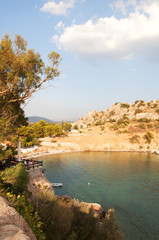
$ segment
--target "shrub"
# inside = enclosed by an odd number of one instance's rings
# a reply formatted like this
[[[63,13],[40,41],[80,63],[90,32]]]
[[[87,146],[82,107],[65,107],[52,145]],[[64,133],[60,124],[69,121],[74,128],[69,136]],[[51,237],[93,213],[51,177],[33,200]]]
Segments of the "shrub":
[[[144,106],[145,106],[145,104],[143,100],[140,100],[138,106],[138,108]]]
[[[116,122],[116,120],[111,118],[109,121],[111,123]]]
[[[110,126],[110,130],[111,129],[115,131],[119,129],[118,128],[116,124],[114,124]]]
[[[138,108],[138,109],[135,110],[135,114],[142,113],[143,111],[143,110]]]
[[[109,114],[108,118],[109,116],[109,118],[115,115],[115,111],[111,111]]]
[[[140,136],[138,135],[134,135],[133,137],[129,138],[129,141],[132,143],[139,143],[140,141]]]
[[[95,122],[95,126],[98,126],[103,125],[103,121],[101,120],[97,120],[99,121]]]
[[[146,125],[143,123],[141,124],[139,124],[139,128],[142,129],[146,129]]]
[[[49,193],[41,192],[38,197],[38,212],[42,219],[44,223],[43,225],[43,229],[46,234],[47,240],[53,240],[51,239],[62,240],[89,240],[87,239],[93,240],[116,239],[120,240],[123,239],[120,233],[119,234],[119,229],[115,222],[114,210],[109,210],[105,218],[99,220],[95,215],[92,209],[88,204],[80,202],[76,200],[60,198],[60,199],[54,196]]]
[[[151,107],[154,108],[158,107],[158,104],[154,103],[155,104]]]
[[[76,125],[74,125],[74,129],[77,130],[78,130],[78,126]]]
[[[105,126],[101,126],[101,131],[104,131],[105,130]]]
[[[137,100],[136,100],[134,104],[135,104],[135,105],[141,101]]]
[[[153,126],[151,123],[147,125],[148,128],[152,128]]]
[[[152,133],[151,132],[147,132],[144,136],[144,138],[146,141],[146,142],[150,144],[152,140],[154,137]]]
[[[122,118],[117,121],[117,125],[120,127],[126,127],[129,123],[129,122],[128,118],[124,119],[125,118]]]
[[[159,114],[159,109],[157,109],[156,112],[157,113]]]
[[[22,193],[27,189],[27,185],[29,181],[28,172],[26,171],[24,166],[23,163],[19,163],[13,168],[6,168],[0,175],[3,179],[3,181],[12,185],[13,192],[16,194]]]
[[[152,120],[145,118],[141,118],[137,120],[139,121],[137,122],[143,122],[148,123]]]
[[[130,108],[130,105],[125,103],[122,103],[121,106],[121,108],[128,108],[126,109]]]

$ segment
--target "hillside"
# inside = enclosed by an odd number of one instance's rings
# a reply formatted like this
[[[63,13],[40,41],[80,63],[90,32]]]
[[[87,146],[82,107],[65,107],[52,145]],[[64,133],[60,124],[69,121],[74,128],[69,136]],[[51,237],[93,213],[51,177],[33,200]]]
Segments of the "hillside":
[[[54,121],[47,118],[36,116],[30,116],[29,118],[28,116],[28,121],[31,123],[36,123],[40,121],[41,120],[43,120],[48,123],[54,122],[55,123],[61,123],[58,121]]]
[[[79,119],[74,123],[80,128],[85,128],[89,126],[90,125],[101,125],[105,123],[112,122],[116,122],[120,119],[128,119],[132,121],[133,120],[138,120],[144,118],[148,119],[149,120],[159,120],[159,100],[154,100],[150,102],[145,102],[141,100],[137,101],[132,105],[128,103],[117,103],[113,104],[110,108],[105,111],[97,112],[99,111],[94,111],[87,113],[84,117]]]
[[[150,102],[136,101],[132,106],[128,103],[119,103],[113,104],[110,108],[105,111],[98,112],[94,111],[90,112],[80,119],[73,124],[76,129],[78,128],[78,130],[73,130],[65,137],[59,137],[53,140],[49,139],[41,141],[41,145],[49,146],[51,151],[54,149],[64,151],[85,151],[89,150],[98,151],[138,151],[159,152],[159,100],[154,100]]]

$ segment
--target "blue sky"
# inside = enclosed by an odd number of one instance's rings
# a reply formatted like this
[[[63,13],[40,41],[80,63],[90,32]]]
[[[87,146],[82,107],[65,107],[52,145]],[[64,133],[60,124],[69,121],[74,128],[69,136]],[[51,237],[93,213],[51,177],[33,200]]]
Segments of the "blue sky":
[[[47,63],[47,56],[51,51],[55,51],[59,53],[63,59],[60,68],[61,74],[59,78],[52,82],[51,86],[34,94],[24,109],[27,116],[41,116],[49,118],[53,120],[73,120],[83,116],[88,112],[94,110],[100,111],[106,109],[116,102],[128,102],[132,103],[137,100],[142,100],[149,101],[159,98],[159,82],[158,78],[159,74],[159,0],[91,0],[30,0],[25,1],[19,0],[6,0],[0,2],[0,39],[8,32],[12,38],[16,34],[20,34],[28,43],[28,48],[32,48],[42,56],[43,60]]]

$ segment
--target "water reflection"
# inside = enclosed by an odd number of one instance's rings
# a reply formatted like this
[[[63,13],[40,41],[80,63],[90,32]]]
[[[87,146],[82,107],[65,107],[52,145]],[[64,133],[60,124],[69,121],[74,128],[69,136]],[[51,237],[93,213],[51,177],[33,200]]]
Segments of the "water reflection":
[[[150,154],[123,152],[110,152],[106,153],[102,152],[88,152],[86,153],[76,153],[47,156],[45,158],[46,177],[52,182],[63,182],[64,186],[60,189],[56,189],[56,194],[66,194],[81,200],[89,202],[97,202],[101,204],[104,209],[115,208],[117,219],[122,231],[125,235],[125,240],[159,240],[159,234],[158,220],[159,212],[159,177],[158,173],[159,169],[159,156]],[[88,186],[88,182],[92,183]]]

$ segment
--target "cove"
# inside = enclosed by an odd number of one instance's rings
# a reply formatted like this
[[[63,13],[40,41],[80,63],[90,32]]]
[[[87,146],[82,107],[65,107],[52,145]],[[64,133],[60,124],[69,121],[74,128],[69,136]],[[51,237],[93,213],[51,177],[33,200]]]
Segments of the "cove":
[[[159,173],[159,156],[153,154],[126,152],[84,152],[82,153],[73,153],[50,155],[41,157],[40,160],[44,160],[45,175],[50,182],[61,182],[64,184],[62,188],[56,188],[54,192],[58,195],[68,195],[81,201],[101,203],[103,209],[114,208],[118,224],[122,233],[124,234],[124,239],[129,240],[159,240]]]

